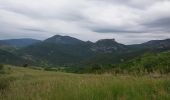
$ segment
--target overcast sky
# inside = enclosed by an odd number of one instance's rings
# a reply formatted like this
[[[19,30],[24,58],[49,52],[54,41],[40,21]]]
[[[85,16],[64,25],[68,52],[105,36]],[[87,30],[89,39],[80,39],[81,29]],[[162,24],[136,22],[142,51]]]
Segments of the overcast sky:
[[[119,42],[127,44],[140,43],[150,40],[170,38],[170,0],[0,0],[0,39],[21,38],[25,38],[44,39],[57,34],[62,35],[67,35],[81,39],[86,41],[88,40],[95,41],[99,39],[110,38],[115,38]]]

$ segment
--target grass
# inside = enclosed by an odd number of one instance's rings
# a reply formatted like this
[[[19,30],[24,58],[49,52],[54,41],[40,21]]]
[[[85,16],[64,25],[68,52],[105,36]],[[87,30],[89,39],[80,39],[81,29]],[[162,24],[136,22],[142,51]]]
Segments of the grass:
[[[12,67],[10,70],[10,73],[0,75],[0,84],[3,84],[1,87],[5,86],[4,88],[0,89],[0,100],[170,100],[170,77],[166,76],[159,78],[153,78],[149,76],[133,77],[135,76],[122,76],[124,75],[115,76],[107,74],[102,75],[82,74],[74,74],[58,72],[53,72],[40,70],[36,70],[27,68]],[[4,83],[8,83],[6,84],[4,85]]]

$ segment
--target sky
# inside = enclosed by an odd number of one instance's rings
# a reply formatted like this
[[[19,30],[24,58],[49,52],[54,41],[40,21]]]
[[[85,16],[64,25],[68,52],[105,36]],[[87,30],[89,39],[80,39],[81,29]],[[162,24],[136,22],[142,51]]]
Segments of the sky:
[[[163,39],[170,38],[170,0],[0,0],[0,39],[23,38],[31,38],[43,40],[50,37],[54,35],[66,35],[74,37],[86,41],[90,40],[94,42],[98,40],[107,38],[111,39],[113,38],[117,41],[121,43],[127,44],[131,44],[142,43],[151,40]]]

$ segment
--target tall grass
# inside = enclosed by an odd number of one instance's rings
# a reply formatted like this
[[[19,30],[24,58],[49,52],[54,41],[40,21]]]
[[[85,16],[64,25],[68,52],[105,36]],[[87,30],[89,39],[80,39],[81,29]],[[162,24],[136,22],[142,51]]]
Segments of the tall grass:
[[[15,80],[11,81],[9,85],[8,83],[8,88],[4,89],[3,92],[0,89],[0,100],[170,100],[170,78],[167,76],[160,78],[154,78],[147,76],[140,77],[126,76],[115,76],[104,74],[106,75],[96,75],[86,74],[82,75],[76,74],[69,74],[57,72],[53,72],[41,71],[25,68],[12,68],[12,73],[9,74],[4,77],[15,77]]]

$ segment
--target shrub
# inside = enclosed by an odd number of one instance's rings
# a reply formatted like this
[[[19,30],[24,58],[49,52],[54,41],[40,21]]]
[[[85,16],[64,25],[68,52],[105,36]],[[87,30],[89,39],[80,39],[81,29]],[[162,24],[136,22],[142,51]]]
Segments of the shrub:
[[[0,70],[3,70],[4,69],[4,65],[2,64],[0,64]]]
[[[4,65],[0,64],[0,74],[5,74]]]
[[[23,64],[23,67],[28,67],[28,64]]]
[[[95,64],[91,66],[91,70],[93,71],[100,70],[102,69],[101,65],[97,64]]]

